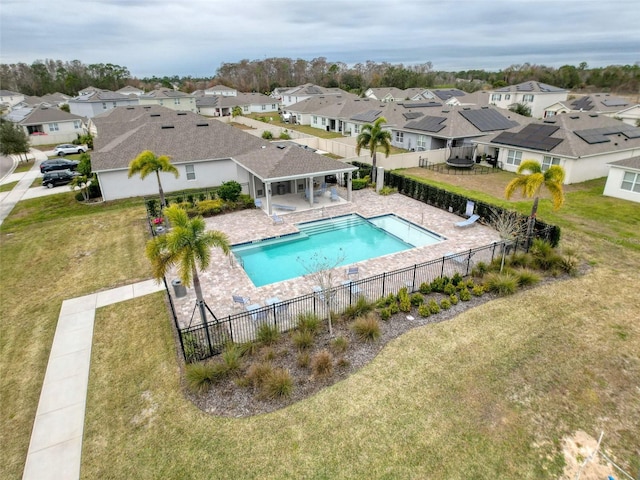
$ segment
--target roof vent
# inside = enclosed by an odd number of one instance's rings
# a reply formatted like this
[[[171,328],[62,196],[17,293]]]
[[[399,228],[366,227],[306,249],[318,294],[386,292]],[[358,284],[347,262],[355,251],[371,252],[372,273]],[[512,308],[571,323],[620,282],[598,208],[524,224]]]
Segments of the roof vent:
[[[467,110],[467,111],[472,109],[469,108],[471,107],[463,107],[463,110]]]
[[[197,123],[196,126],[199,127],[209,126],[209,123]]]
[[[568,118],[572,119],[579,119],[579,116],[573,115]]]
[[[490,107],[486,106],[482,106],[481,109],[487,109]]]
[[[175,128],[174,125],[163,125],[162,124],[161,129],[173,129]]]
[[[553,124],[557,123],[555,119],[546,119],[545,118],[544,123]]]
[[[449,110],[442,110],[442,113],[448,113],[451,111]]]
[[[185,112],[178,112],[177,115],[179,116],[183,116],[188,114]]]
[[[146,110],[148,110],[152,107],[150,106],[144,106],[142,107]]]
[[[598,114],[590,114],[589,116],[593,118],[599,117],[598,116]]]
[[[131,106],[125,108],[128,110],[134,110],[135,108]]]
[[[149,115],[151,116],[149,117],[160,117],[161,115],[162,114],[155,113],[155,114],[153,113]]]
[[[286,147],[285,145],[277,145],[277,148],[282,150],[283,149],[287,148]]]

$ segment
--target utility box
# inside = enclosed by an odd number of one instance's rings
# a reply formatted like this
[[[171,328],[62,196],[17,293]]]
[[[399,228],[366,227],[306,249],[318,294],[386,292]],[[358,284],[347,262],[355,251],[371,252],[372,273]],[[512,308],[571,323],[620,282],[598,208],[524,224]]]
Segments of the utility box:
[[[183,282],[179,279],[175,279],[171,282],[173,287],[176,298],[181,298],[186,296],[187,294],[186,287],[181,283]]]

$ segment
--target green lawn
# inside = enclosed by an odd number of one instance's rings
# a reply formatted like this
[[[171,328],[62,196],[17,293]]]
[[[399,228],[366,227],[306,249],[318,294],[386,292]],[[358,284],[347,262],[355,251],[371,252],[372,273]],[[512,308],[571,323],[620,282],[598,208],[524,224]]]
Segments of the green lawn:
[[[1,185],[0,186],[0,192],[7,192],[12,190],[19,182],[20,181],[13,181],[15,182],[11,182]]]
[[[32,160],[30,161],[24,162],[20,162],[16,167],[13,173],[20,173],[29,171],[33,166],[34,165],[34,161]]]
[[[254,478],[373,478],[522,479],[557,478],[562,471],[561,438],[580,429],[595,437],[604,429],[606,450],[631,473],[639,470],[640,428],[640,335],[637,273],[640,268],[637,204],[600,197],[595,182],[568,194],[566,208],[554,213],[544,211],[545,219],[563,225],[563,245],[575,248],[593,267],[585,276],[546,285],[477,307],[450,321],[415,329],[385,347],[374,361],[355,374],[311,398],[274,413],[241,419],[211,417],[194,407],[183,391],[175,341],[163,296],[157,294],[97,310],[83,449],[82,478]],[[0,316],[2,324],[0,347],[2,405],[0,439],[4,452],[0,478],[20,479],[61,300],[149,278],[151,271],[142,253],[146,238],[143,203],[139,199],[93,205],[78,204],[70,193],[20,202],[0,228]]]

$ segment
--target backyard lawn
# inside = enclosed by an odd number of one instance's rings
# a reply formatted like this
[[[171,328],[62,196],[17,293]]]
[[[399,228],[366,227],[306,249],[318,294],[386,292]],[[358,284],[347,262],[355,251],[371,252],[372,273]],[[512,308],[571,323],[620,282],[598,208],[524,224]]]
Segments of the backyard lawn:
[[[162,293],[97,310],[83,445],[82,478],[252,478],[374,478],[521,479],[558,478],[563,467],[562,439],[581,429],[595,438],[604,430],[603,447],[618,463],[634,474],[640,469],[640,394],[640,333],[637,273],[640,268],[640,213],[637,204],[601,197],[602,180],[569,188],[565,208],[551,213],[547,200],[541,202],[540,219],[563,226],[562,245],[574,248],[592,267],[583,276],[542,286],[472,309],[452,320],[415,329],[387,345],[369,366],[313,397],[274,413],[240,419],[212,417],[197,409],[184,395],[175,343]],[[150,270],[144,256],[144,209],[140,200],[85,206],[74,203],[72,193],[20,202],[1,228],[0,284],[2,417],[0,438],[4,452],[0,478],[20,479],[61,300],[149,278]],[[506,204],[500,194],[510,174],[432,179],[476,199]],[[531,202],[515,199],[513,206],[527,212]]]

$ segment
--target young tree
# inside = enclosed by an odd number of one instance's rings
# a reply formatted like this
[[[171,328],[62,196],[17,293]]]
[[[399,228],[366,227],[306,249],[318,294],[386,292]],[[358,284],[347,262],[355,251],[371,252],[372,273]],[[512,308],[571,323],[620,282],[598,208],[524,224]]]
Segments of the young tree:
[[[336,274],[336,267],[340,266],[346,257],[340,248],[338,254],[334,257],[329,257],[317,251],[308,260],[304,260],[299,257],[297,259],[307,273],[308,276],[312,278],[315,284],[320,287],[319,294],[325,305],[327,313],[327,317],[329,328],[329,334],[332,335],[332,322],[331,315],[334,297],[335,294],[332,289],[333,281]]]
[[[232,117],[234,118],[242,115],[242,111],[241,107],[237,106],[234,106],[232,109]]]
[[[192,280],[196,295],[196,302],[204,325],[208,334],[205,304],[197,269],[204,270],[209,266],[211,259],[211,247],[220,248],[226,256],[231,252],[228,237],[221,231],[205,231],[206,225],[204,219],[200,216],[189,219],[186,211],[177,205],[173,205],[165,209],[164,213],[171,226],[171,230],[148,241],[146,248],[146,255],[152,263],[153,278],[162,279],[169,270],[176,265],[178,275],[185,286],[190,287]]]
[[[391,132],[387,130],[383,130],[382,126],[386,121],[385,117],[380,117],[372,124],[366,123],[362,128],[360,133],[357,137],[356,150],[356,154],[359,155],[362,148],[366,148],[370,150],[372,161],[372,182],[376,183],[376,156],[378,148],[382,148],[387,158],[389,156],[391,147]]]
[[[134,174],[139,174],[142,180],[152,173],[155,173],[158,183],[161,208],[166,206],[165,198],[160,179],[160,172],[172,173],[178,179],[179,173],[175,166],[170,161],[169,156],[158,156],[149,150],[145,150],[138,155],[135,159],[131,161],[129,165],[128,176],[130,179]]]
[[[541,164],[537,161],[533,160],[525,160],[519,166],[517,172],[518,176],[511,181],[505,188],[505,196],[508,200],[517,190],[521,190],[523,195],[528,198],[534,198],[527,230],[527,238],[530,239],[533,229],[538,208],[540,190],[543,185],[550,192],[554,210],[559,209],[564,202],[563,183],[565,176],[565,171],[560,165],[553,165],[543,172]]]
[[[498,233],[503,242],[500,272],[502,272],[504,266],[505,258],[508,248],[522,235],[527,231],[527,223],[524,217],[513,211],[502,210],[499,214],[492,208],[490,218],[490,223]]]
[[[531,117],[531,108],[527,105],[523,103],[517,103],[515,104],[509,108],[509,110],[520,115],[528,117]]]

